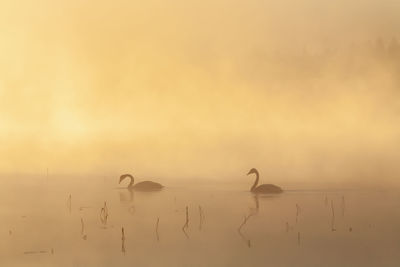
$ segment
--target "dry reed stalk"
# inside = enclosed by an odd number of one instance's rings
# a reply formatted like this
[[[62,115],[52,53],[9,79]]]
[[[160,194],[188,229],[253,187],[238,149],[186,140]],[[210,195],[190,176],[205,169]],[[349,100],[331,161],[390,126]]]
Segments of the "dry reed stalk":
[[[186,220],[184,226],[182,227],[182,231],[183,231],[187,239],[189,239],[189,237],[186,231],[186,230],[189,226],[189,219],[188,206],[186,206]]]
[[[105,201],[104,203],[104,207],[101,209],[100,214],[100,219],[103,225],[106,225],[107,224],[108,216],[108,209]]]
[[[247,245],[250,249],[251,245],[251,240],[246,238],[242,232],[241,231],[243,226],[246,225],[247,221],[255,214],[249,214],[249,215],[244,217],[244,219],[242,223],[238,228],[238,230],[237,230],[239,234],[243,240]]]
[[[84,234],[85,231],[83,230],[85,230],[83,218],[81,218],[81,235],[82,239],[87,240],[87,235]]]
[[[297,237],[298,241],[298,246],[300,246],[300,232],[298,232],[298,239]]]
[[[157,217],[156,228],[155,229],[157,240],[158,242],[160,240],[159,235],[158,229],[159,227],[159,217]]]
[[[125,238],[124,227],[122,227],[121,235],[121,239],[122,243],[121,252],[125,255],[126,250],[125,249]]]
[[[331,224],[331,231],[336,231],[335,226],[334,228],[335,217],[335,213],[334,208],[333,201],[332,199],[331,204],[332,215]]]
[[[38,251],[25,251],[24,254],[41,254],[48,253],[48,251],[42,250]]]
[[[300,213],[300,207],[297,203],[296,206],[296,225],[298,221],[298,217]]]
[[[203,222],[205,218],[205,215],[201,206],[199,204],[199,231],[203,230],[202,229]]]

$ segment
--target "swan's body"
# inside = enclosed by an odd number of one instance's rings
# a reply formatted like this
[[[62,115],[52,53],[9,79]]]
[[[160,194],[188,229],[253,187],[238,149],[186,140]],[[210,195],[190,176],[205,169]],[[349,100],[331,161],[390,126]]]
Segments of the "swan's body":
[[[132,180],[131,181],[127,188],[130,190],[147,191],[157,191],[162,189],[164,187],[160,184],[152,181],[145,181],[134,184],[134,178],[132,175],[128,174],[124,174],[120,176],[120,180],[119,183],[121,183],[125,178],[129,178]]]
[[[283,191],[280,187],[272,184],[262,184],[258,186],[257,187],[259,180],[259,175],[258,171],[254,168],[252,168],[248,173],[247,175],[249,175],[253,173],[256,174],[256,179],[253,185],[250,190],[251,192],[256,193],[282,193]]]

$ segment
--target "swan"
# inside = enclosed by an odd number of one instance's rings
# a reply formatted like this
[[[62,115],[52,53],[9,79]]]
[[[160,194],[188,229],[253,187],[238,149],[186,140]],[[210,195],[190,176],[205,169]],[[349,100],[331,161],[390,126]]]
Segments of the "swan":
[[[130,190],[147,191],[156,191],[161,190],[164,186],[158,183],[150,181],[146,181],[140,182],[134,185],[134,177],[130,174],[124,174],[120,176],[119,184],[120,183],[126,178],[130,178],[132,180],[131,181],[127,188]]]
[[[259,180],[259,174],[257,170],[258,169],[253,168],[246,174],[249,175],[254,173],[256,175],[256,179],[253,185],[250,190],[251,192],[256,193],[282,193],[283,191],[281,188],[275,185],[271,184],[262,184],[258,186],[257,187]]]

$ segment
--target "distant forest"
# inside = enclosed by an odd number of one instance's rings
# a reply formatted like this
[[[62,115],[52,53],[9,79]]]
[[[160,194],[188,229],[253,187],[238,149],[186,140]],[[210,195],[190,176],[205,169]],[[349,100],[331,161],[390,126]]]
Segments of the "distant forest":
[[[289,52],[284,49],[267,52],[260,49],[255,51],[249,58],[239,60],[238,64],[241,74],[246,74],[244,76],[252,79],[274,81],[280,83],[286,79],[295,80],[300,80],[320,78],[324,77],[328,75],[333,79],[338,79],[342,80],[366,77],[376,74],[377,72],[390,74],[392,79],[396,80],[400,85],[400,41],[396,38],[392,38],[388,40],[378,38],[375,40],[362,43],[356,43],[339,48],[332,47],[314,50],[306,46],[297,50],[296,52]]]

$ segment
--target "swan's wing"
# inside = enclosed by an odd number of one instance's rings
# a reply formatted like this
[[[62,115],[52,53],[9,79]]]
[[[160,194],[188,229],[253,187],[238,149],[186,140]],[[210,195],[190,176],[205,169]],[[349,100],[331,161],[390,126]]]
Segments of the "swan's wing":
[[[164,187],[160,184],[155,182],[149,181],[142,181],[144,182],[140,182],[135,185],[134,184],[134,189],[137,190],[149,190],[147,191],[155,190],[159,190],[163,188]]]
[[[278,186],[271,184],[263,184],[255,188],[255,192],[266,193],[281,193],[283,190]]]

